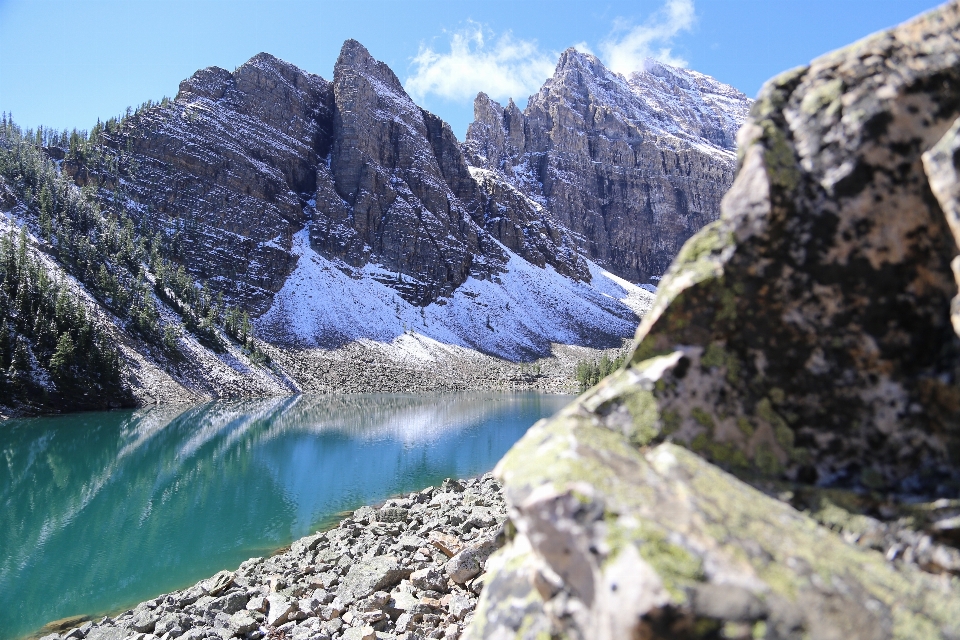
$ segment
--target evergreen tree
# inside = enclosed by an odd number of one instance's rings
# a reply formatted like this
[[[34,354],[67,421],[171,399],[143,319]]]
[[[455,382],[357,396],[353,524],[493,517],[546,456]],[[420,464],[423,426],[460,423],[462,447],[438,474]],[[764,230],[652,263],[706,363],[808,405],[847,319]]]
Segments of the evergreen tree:
[[[74,343],[69,333],[64,331],[60,336],[57,342],[56,348],[50,359],[50,371],[54,375],[54,379],[58,384],[72,378],[72,369],[76,355]]]

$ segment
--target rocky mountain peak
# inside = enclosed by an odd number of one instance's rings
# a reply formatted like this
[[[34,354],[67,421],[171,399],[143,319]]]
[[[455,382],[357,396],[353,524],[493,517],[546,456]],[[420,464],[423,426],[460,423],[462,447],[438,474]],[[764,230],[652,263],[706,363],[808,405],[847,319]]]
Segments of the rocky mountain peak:
[[[586,74],[589,76],[602,77],[610,72],[597,57],[592,54],[580,51],[573,47],[569,47],[561,55],[555,70],[554,78],[558,77],[570,72],[578,72]]]
[[[219,67],[214,66],[199,70],[190,77],[180,83],[176,101],[186,101],[197,98],[205,98],[215,101],[223,97],[226,91],[234,86],[234,79],[232,74],[228,71]]]
[[[674,67],[652,59],[647,59],[641,69],[631,74],[627,80],[651,126],[667,135],[682,137],[696,143],[706,143],[731,152],[736,150],[736,133],[747,116],[751,102],[743,93],[706,75],[691,70]]]
[[[749,108],[750,101],[740,92],[709,77],[651,61],[629,79],[607,69],[597,57],[571,48],[562,53],[553,76],[532,96],[523,112],[511,101],[504,108],[484,94],[475,100],[475,122],[469,127],[463,149],[472,166],[500,174],[500,178],[543,207],[554,223],[572,231],[582,254],[624,278],[637,281],[662,274],[687,237],[719,215],[721,197],[732,182],[735,168],[734,137]]]
[[[336,83],[339,76],[346,73],[354,73],[369,77],[385,84],[392,92],[408,98],[402,84],[393,71],[385,64],[375,59],[361,43],[352,39],[348,39],[343,44],[338,58],[334,67],[334,82]]]

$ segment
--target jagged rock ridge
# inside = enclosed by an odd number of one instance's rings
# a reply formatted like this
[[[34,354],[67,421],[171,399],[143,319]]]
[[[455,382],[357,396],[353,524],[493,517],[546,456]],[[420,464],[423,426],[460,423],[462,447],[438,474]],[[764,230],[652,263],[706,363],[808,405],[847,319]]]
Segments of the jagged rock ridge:
[[[544,223],[541,212],[510,196],[497,203],[474,182],[449,126],[414,104],[389,68],[373,59],[360,43],[347,40],[337,62],[332,83],[266,54],[259,54],[232,73],[215,67],[202,70],[181,84],[177,98],[167,106],[149,109],[103,137],[118,155],[114,171],[67,162],[65,166],[81,184],[96,183],[110,200],[118,188],[135,214],[173,237],[178,258],[196,275],[258,315],[266,311],[298,259],[290,252],[293,233],[309,222],[312,246],[322,255],[358,268],[372,262],[384,267],[381,279],[410,302],[422,306],[448,295],[471,275],[485,279],[502,269],[507,259],[499,243],[538,266],[549,264],[564,275],[589,280],[589,271],[564,230]]]
[[[610,279],[591,285],[599,270],[583,258],[580,240],[538,200],[491,172],[467,164],[463,151],[448,125],[413,103],[390,68],[374,59],[357,41],[345,42],[330,82],[261,53],[231,73],[219,68],[203,69],[182,84],[174,102],[140,111],[101,135],[111,161],[96,164],[68,158],[63,165],[79,184],[95,184],[104,203],[124,206],[147,232],[160,232],[167,240],[172,257],[227,300],[249,309],[268,338],[282,344],[332,347],[357,338],[394,339],[410,328],[435,338],[512,357],[546,353],[552,340],[599,346],[625,336],[636,312],[618,301],[635,295]],[[372,329],[350,309],[302,309],[302,292],[318,283],[327,292],[342,285],[336,270],[362,285],[352,295],[374,299],[380,315],[392,315]],[[544,309],[556,309],[557,321],[544,323]],[[577,302],[571,306],[560,299],[570,294]],[[309,242],[294,239],[303,231]]]
[[[641,282],[663,273],[686,239],[719,215],[721,198],[732,182],[735,164],[735,135],[751,102],[740,92],[705,75],[648,60],[644,68],[626,78],[610,71],[595,57],[569,48],[561,57],[554,74],[521,112],[511,99],[505,108],[481,92],[475,100],[475,120],[469,127],[464,148],[470,164],[496,176],[545,208],[547,219],[571,231],[582,254],[619,276]]]

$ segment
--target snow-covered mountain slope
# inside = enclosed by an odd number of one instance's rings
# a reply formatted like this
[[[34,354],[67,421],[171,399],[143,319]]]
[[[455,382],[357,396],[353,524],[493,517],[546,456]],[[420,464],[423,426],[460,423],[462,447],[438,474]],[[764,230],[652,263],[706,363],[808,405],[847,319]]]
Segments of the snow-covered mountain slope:
[[[557,273],[551,266],[537,267],[502,248],[508,259],[503,270],[486,281],[470,277],[450,296],[423,307],[413,305],[381,281],[390,274],[377,264],[353,269],[341,261],[324,258],[310,246],[307,231],[296,233],[292,249],[299,262],[267,312],[257,321],[261,335],[281,343],[313,347],[334,347],[363,338],[388,343],[409,332],[447,344],[470,348],[513,360],[526,359],[549,352],[551,342],[601,347],[612,347],[636,328],[637,319],[651,304],[654,295],[591,264],[591,283],[579,282]]]
[[[679,138],[701,147],[708,153],[717,153],[728,157],[736,151],[736,133],[747,117],[752,102],[742,92],[711,77],[693,70],[674,67],[648,58],[642,69],[631,74],[626,81],[637,100],[630,112],[630,117],[659,135]]]
[[[99,409],[128,405],[130,401],[140,404],[152,404],[158,402],[196,402],[213,397],[233,397],[287,394],[299,388],[280,371],[253,362],[237,345],[225,339],[223,351],[215,352],[203,345],[194,334],[183,330],[179,315],[162,300],[153,296],[163,324],[177,328],[176,346],[178,353],[172,356],[129,329],[128,324],[109,310],[51,254],[51,245],[42,238],[26,231],[27,255],[39,265],[46,277],[58,284],[109,339],[120,352],[123,369],[123,385],[129,394],[91,394],[86,398],[58,398],[61,389],[51,380],[47,363],[34,357],[36,345],[23,340],[31,366],[20,373],[45,389],[44,398],[15,398],[10,388],[0,395],[0,415],[11,410],[30,413],[36,410]],[[5,212],[0,206],[0,236],[30,229],[28,209],[19,202]]]
[[[626,78],[607,69],[596,57],[569,49],[562,54],[555,72],[521,112],[511,99],[505,108],[481,92],[475,100],[475,117],[462,148],[470,164],[488,171],[543,207],[547,221],[570,231],[582,256],[635,283],[662,274],[685,240],[705,224],[719,217],[721,198],[733,180],[735,168],[735,136],[752,102],[737,90],[702,74],[649,60],[643,69]]]

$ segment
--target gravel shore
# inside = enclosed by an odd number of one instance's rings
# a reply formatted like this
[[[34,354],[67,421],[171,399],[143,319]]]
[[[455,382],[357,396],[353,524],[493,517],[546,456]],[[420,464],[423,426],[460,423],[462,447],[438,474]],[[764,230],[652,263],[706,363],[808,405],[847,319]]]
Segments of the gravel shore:
[[[489,475],[467,480],[447,480],[438,488],[433,487],[386,501],[380,508],[363,506],[332,529],[300,539],[286,551],[268,558],[251,558],[234,571],[224,571],[193,586],[142,603],[124,613],[44,636],[44,640],[199,640],[203,638],[258,640],[262,638],[300,640],[405,640],[459,637],[471,619],[484,583],[486,558],[502,544],[506,512],[499,482]]]

